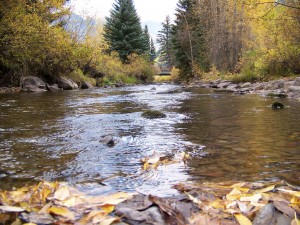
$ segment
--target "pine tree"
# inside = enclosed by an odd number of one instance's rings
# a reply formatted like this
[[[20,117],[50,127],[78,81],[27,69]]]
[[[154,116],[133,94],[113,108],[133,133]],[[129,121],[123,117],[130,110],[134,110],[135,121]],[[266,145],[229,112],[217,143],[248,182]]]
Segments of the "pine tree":
[[[167,16],[165,20],[162,24],[162,30],[159,31],[157,37],[157,42],[158,42],[160,46],[159,50],[161,53],[161,61],[165,62],[165,63],[169,68],[173,66],[174,64],[174,54],[173,50],[172,41],[171,37],[172,37],[171,33],[172,27],[171,20],[169,16]]]
[[[156,56],[156,50],[154,42],[152,38],[150,38],[150,61],[154,62],[153,61],[155,60]]]
[[[173,46],[175,53],[176,65],[181,71],[180,75],[182,79],[188,80],[194,77],[196,74],[195,68],[199,68],[202,70],[206,70],[209,66],[205,54],[205,43],[203,30],[201,24],[201,22],[194,12],[194,8],[196,4],[195,0],[179,0],[176,11],[176,17],[175,24],[172,30],[172,40]]]
[[[150,41],[150,37],[151,39],[149,32],[148,27],[149,26],[145,25],[143,32],[145,44],[147,50],[146,53],[150,53],[151,44]]]
[[[104,37],[107,42],[109,46],[109,50],[118,52],[119,56],[123,62],[127,62],[129,55],[133,53],[139,54],[143,54],[147,51],[147,47],[145,44],[145,37],[144,37],[139,16],[138,16],[134,5],[132,0],[115,0],[117,1],[113,4],[113,8],[110,12],[110,16],[106,18],[106,23],[104,27]]]

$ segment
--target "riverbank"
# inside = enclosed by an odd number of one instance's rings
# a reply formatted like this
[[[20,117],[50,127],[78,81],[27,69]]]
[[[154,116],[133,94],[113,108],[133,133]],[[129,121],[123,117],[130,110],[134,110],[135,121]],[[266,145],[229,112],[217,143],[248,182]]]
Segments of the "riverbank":
[[[283,79],[266,82],[256,82],[252,83],[248,82],[244,83],[234,83],[230,81],[225,80],[205,81],[200,81],[202,80],[192,82],[189,86],[193,87],[206,88],[214,89],[215,93],[216,92],[232,93],[241,95],[246,94],[257,94],[265,96],[278,97],[284,97],[300,99],[300,78],[285,80]]]
[[[135,193],[118,192],[113,194],[101,196],[89,196],[72,187],[65,183],[57,183],[41,182],[35,186],[27,187],[11,191],[0,191],[0,223],[19,225],[53,224],[108,225],[112,224],[121,225],[129,224],[134,225],[138,224],[177,225],[215,225],[219,224],[226,225],[298,225],[300,221],[298,216],[300,212],[300,188],[284,181],[276,183],[249,183],[245,182],[233,183],[210,183],[194,185],[180,184],[173,187],[179,191],[177,196],[163,198],[152,195],[147,195]]]

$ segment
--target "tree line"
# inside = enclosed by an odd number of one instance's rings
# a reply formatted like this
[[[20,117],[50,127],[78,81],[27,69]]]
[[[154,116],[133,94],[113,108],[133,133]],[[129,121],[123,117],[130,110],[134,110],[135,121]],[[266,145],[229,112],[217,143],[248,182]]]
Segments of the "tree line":
[[[160,47],[157,54],[154,42],[149,33],[147,26],[142,27],[140,19],[132,0],[116,0],[105,22],[92,22],[89,28],[80,35],[76,29],[69,29],[71,13],[68,0],[20,0],[10,1],[0,0],[0,84],[8,86],[19,86],[21,77],[31,75],[40,77],[53,84],[58,76],[70,77],[77,82],[87,80],[95,84],[128,83],[134,83],[151,81],[156,72],[154,66],[155,57],[159,54],[159,62],[170,68],[176,68],[179,73],[179,80],[191,80],[197,77],[213,76],[214,74],[227,75],[234,75],[248,81],[252,81],[256,79],[265,79],[277,75],[283,76],[300,73],[300,4],[298,0],[282,0],[278,1],[256,0],[179,0],[177,5],[174,22],[167,16],[157,37]]]
[[[18,86],[22,77],[27,76],[38,76],[50,83],[55,83],[56,79],[61,76],[71,78],[77,82],[85,80],[95,84],[99,83],[104,85],[116,83],[135,83],[151,81],[155,71],[153,64],[155,53],[154,42],[151,38],[147,26],[142,28],[139,16],[136,11],[132,0],[116,0],[111,11],[111,15],[107,18],[105,23],[97,21],[92,18],[85,19],[91,23],[76,21],[73,25],[69,19],[73,17],[68,0],[18,0],[12,1],[0,0],[0,86]],[[79,27],[85,23],[86,28]]]
[[[300,73],[300,2],[297,0],[274,1],[260,0],[179,0],[176,11],[176,19],[172,24],[169,17],[162,23],[163,29],[161,30],[157,40],[160,44],[160,50],[164,61],[168,63],[171,67],[175,66],[180,69],[180,79],[187,80],[194,78],[196,76],[202,76],[211,71],[215,71],[222,74],[236,74],[243,79],[250,81],[257,79],[267,79],[275,75],[284,76],[291,75]]]

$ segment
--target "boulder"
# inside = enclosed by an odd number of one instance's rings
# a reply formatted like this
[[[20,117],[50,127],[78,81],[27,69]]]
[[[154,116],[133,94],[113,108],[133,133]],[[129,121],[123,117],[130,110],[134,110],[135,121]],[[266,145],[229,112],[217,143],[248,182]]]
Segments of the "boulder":
[[[288,90],[290,86],[294,86],[295,81],[294,83],[294,81],[289,81],[284,83],[284,87],[283,87],[285,91],[289,91]]]
[[[296,79],[294,83],[294,86],[300,86],[300,77],[299,77],[297,78]]]
[[[243,84],[242,83],[241,88],[249,88],[253,85],[249,82],[247,82]]]
[[[300,93],[300,86],[291,86],[288,88],[289,92],[291,92]]]
[[[230,84],[225,88],[228,90],[232,90],[233,91],[237,89],[238,87],[239,89],[239,85],[235,84]]]
[[[272,103],[272,108],[273,110],[284,109],[285,106],[281,103],[279,102],[276,102]]]
[[[115,141],[113,136],[111,135],[104,135],[106,136],[102,136],[99,142],[104,144],[108,146],[109,147],[113,147],[115,145]]]
[[[93,86],[90,82],[84,81],[83,81],[81,85],[81,89],[92,89],[93,87]]]
[[[78,86],[73,80],[61,77],[57,79],[57,81],[58,87],[63,89],[64,90],[71,90],[78,89]]]
[[[268,204],[262,208],[259,212],[255,218],[253,222],[253,225],[275,225],[276,220],[275,215],[275,208],[273,204]]]
[[[26,76],[21,79],[21,82],[22,92],[42,92],[46,91],[46,85],[44,81],[43,81],[38,77],[30,76]]]
[[[142,112],[142,117],[149,119],[165,118],[166,116],[165,114],[159,111],[155,110],[146,110],[143,114]]]
[[[218,84],[217,87],[223,89],[228,87],[231,83],[232,82],[222,82]]]
[[[46,87],[48,91],[58,91],[59,89],[58,85],[56,84],[52,85],[46,84]]]
[[[38,93],[47,91],[47,90],[36,87],[38,86],[32,85],[26,85],[26,86],[22,88],[22,92],[34,93]]]

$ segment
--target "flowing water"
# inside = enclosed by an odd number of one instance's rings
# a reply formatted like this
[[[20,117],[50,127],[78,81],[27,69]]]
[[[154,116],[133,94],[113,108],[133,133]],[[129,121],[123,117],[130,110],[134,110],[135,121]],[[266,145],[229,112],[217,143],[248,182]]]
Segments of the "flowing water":
[[[0,95],[0,188],[7,189],[44,180],[55,181],[53,180],[65,181],[90,194],[101,194],[118,190],[127,191],[136,191],[161,195],[171,195],[177,192],[170,187],[180,182],[195,181],[199,182],[240,181],[277,181],[283,179],[296,184],[300,184],[300,101],[289,99],[279,99],[288,107],[283,110],[273,111],[270,106],[274,99],[253,95],[240,96],[229,94],[216,94],[209,90],[194,88],[186,89],[173,85],[149,85],[120,88],[97,89],[81,91],[67,91],[55,93]],[[143,171],[140,159],[155,152],[163,154],[177,154],[186,150],[191,156],[186,165],[182,162],[160,167],[156,170]],[[147,109],[160,110],[166,114],[167,118],[150,120],[144,118],[140,115]],[[101,137],[108,134],[113,135],[118,143],[113,147],[109,147],[100,142]]]

